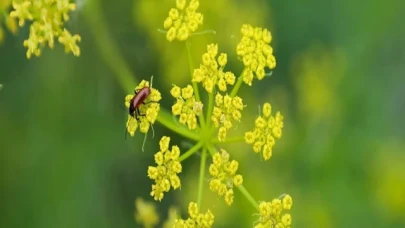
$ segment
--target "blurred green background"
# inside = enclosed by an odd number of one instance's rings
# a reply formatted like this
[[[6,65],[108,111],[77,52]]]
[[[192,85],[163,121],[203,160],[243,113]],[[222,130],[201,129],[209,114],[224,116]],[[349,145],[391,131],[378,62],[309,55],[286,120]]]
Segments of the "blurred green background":
[[[243,123],[236,131],[241,134],[250,128],[259,106],[268,101],[285,116],[283,138],[276,143],[271,160],[263,162],[248,146],[241,143],[224,147],[239,161],[245,184],[257,200],[270,200],[286,192],[293,197],[293,227],[405,227],[405,121],[405,31],[404,26],[405,4],[404,0],[376,1],[320,1],[272,1],[258,0],[244,1],[217,0],[200,2],[200,10],[204,15],[204,24],[201,29],[214,29],[217,34],[192,37],[194,61],[198,64],[207,44],[213,42],[219,43],[219,51],[228,53],[228,69],[238,75],[243,66],[234,53],[242,23],[269,28],[273,36],[272,45],[278,62],[272,77],[242,88],[241,95],[248,106],[243,114],[249,122]],[[154,84],[163,94],[162,105],[169,109],[174,101],[168,94],[172,84],[183,86],[190,80],[186,50],[182,42],[166,42],[164,34],[157,32],[175,1],[139,0],[135,1],[77,0],[78,8],[67,25],[71,32],[81,34],[81,56],[65,55],[60,44],[53,50],[48,49],[38,58],[27,60],[22,42],[28,37],[28,27],[19,30],[16,37],[7,31],[0,47],[0,84],[5,85],[0,92],[0,146],[1,174],[0,227],[138,227],[133,218],[135,197],[153,200],[149,195],[152,182],[147,176],[147,166],[152,164],[160,136],[169,135],[174,143],[185,144],[184,140],[157,123],[155,127],[156,136],[147,140],[145,152],[141,151],[143,134],[125,140],[124,135],[127,111],[122,108],[124,97],[135,85],[119,84],[117,72],[124,74],[126,65],[137,81],[154,76]],[[212,208],[216,217],[216,227],[244,226],[249,228],[257,218],[254,209],[239,192],[235,192],[235,204],[228,209],[221,199],[209,194],[207,189],[203,208]],[[166,218],[169,205],[178,205],[184,214],[189,201],[195,200],[199,158],[191,157],[183,167],[181,191],[170,191],[157,207],[162,219]]]

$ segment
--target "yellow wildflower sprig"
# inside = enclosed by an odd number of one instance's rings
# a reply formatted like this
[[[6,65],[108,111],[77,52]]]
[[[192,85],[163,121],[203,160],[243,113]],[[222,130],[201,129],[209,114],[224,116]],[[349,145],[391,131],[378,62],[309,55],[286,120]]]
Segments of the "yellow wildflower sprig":
[[[184,41],[194,32],[198,29],[199,25],[202,25],[203,21],[203,16],[200,12],[196,12],[199,6],[199,0],[190,0],[188,4],[186,0],[176,0],[176,8],[172,8],[169,12],[169,14],[163,24],[164,28],[168,30],[166,34],[166,38],[168,41],[172,41],[176,39],[180,41]]]
[[[243,81],[251,87],[254,76],[259,80],[263,79],[265,75],[265,68],[274,69],[276,65],[276,61],[274,56],[272,47],[270,45],[272,38],[270,31],[259,27],[255,27],[246,24],[242,26],[241,31],[242,37],[236,48],[237,55],[239,56],[245,66],[245,70],[243,72]]]
[[[220,91],[223,92],[227,91],[227,85],[234,85],[235,81],[235,77],[233,73],[229,71],[225,73],[223,70],[227,62],[227,56],[225,53],[221,53],[217,58],[218,50],[218,44],[211,44],[207,46],[207,52],[202,55],[202,64],[200,64],[200,67],[194,70],[193,75],[192,81],[195,82],[202,83],[203,86],[208,93],[213,93],[214,87],[217,86]]]
[[[137,223],[141,224],[146,228],[151,228],[156,226],[159,222],[159,217],[156,211],[156,206],[151,202],[147,202],[145,201],[141,198],[137,198],[135,201],[135,209],[136,209],[134,214],[135,220]]]
[[[238,169],[239,164],[236,160],[229,161],[229,155],[226,151],[222,149],[220,153],[216,153],[213,157],[213,163],[209,166],[209,171],[212,177],[209,185],[211,191],[216,192],[219,196],[224,197],[226,204],[230,206],[233,202],[234,194],[233,188],[239,186],[243,183],[243,179],[242,175],[236,173]]]
[[[138,91],[146,87],[149,87],[151,91],[149,95],[138,108],[140,115],[136,114],[138,118],[135,118],[128,114],[127,125],[126,123],[127,132],[133,137],[138,127],[140,128],[140,132],[146,134],[148,131],[151,125],[153,125],[157,118],[158,114],[160,110],[160,105],[158,102],[162,99],[160,92],[156,89],[150,87],[150,82],[143,80],[135,89],[134,91]],[[130,94],[125,97],[125,105],[129,110],[131,99],[137,94]]]
[[[53,48],[56,40],[65,46],[65,52],[71,52],[76,56],[80,56],[80,49],[77,44],[81,39],[79,35],[73,35],[63,26],[69,19],[69,13],[77,8],[75,3],[71,3],[67,0],[13,0],[12,5],[13,10],[10,13],[10,17],[18,19],[18,26],[23,27],[26,21],[31,21],[29,37],[24,41],[23,45],[28,49],[26,55],[28,59],[33,55],[38,56],[41,54],[43,47],[47,45],[51,48]]]
[[[196,202],[190,202],[188,208],[188,212],[189,216],[186,220],[180,219],[175,220],[174,228],[188,228],[192,227],[205,228],[211,228],[214,222],[214,216],[210,210],[209,211],[208,209],[206,213],[199,213],[199,210]]]
[[[260,217],[255,226],[255,228],[264,228],[268,227],[285,228],[290,228],[292,221],[291,214],[282,212],[287,211],[291,209],[293,201],[290,195],[286,195],[281,199],[274,199],[270,202],[261,202],[259,205],[259,213]]]
[[[253,131],[249,131],[245,133],[245,141],[249,144],[253,144],[253,151],[256,153],[262,153],[262,157],[266,160],[270,159],[272,155],[272,149],[275,144],[275,139],[280,139],[282,135],[282,129],[284,124],[283,121],[283,116],[278,111],[275,116],[272,116],[271,110],[271,106],[269,103],[265,103],[263,106],[262,116],[257,117],[255,121],[255,127]]]
[[[169,150],[170,137],[164,136],[160,141],[160,150],[155,155],[155,162],[158,166],[148,166],[148,177],[156,182],[152,186],[152,190],[150,194],[156,200],[161,201],[164,196],[164,192],[168,192],[171,188],[175,189],[180,188],[181,184],[180,179],[177,174],[182,171],[182,166],[179,160],[180,152],[179,147],[175,145]]]
[[[182,89],[179,87],[174,85],[170,92],[173,97],[176,98],[176,103],[172,107],[172,112],[174,116],[179,116],[179,122],[184,125],[188,125],[188,129],[193,130],[197,128],[197,118],[202,112],[203,104],[195,99],[193,87],[189,85]]]
[[[9,17],[11,16],[7,13],[11,5],[11,0],[4,0],[0,1],[0,44],[2,43],[5,37],[5,29],[3,29],[3,23],[7,29],[8,30],[14,35],[16,35],[18,30],[17,22],[15,18]]]

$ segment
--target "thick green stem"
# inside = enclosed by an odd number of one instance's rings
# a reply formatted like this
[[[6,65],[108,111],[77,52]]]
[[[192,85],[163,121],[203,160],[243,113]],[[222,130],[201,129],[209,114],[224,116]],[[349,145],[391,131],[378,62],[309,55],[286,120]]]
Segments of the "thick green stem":
[[[188,39],[186,42],[186,46],[188,58],[189,64],[189,68],[191,79],[192,79],[194,70],[194,66],[192,58],[191,49],[191,43]],[[194,93],[196,100],[201,102],[201,98],[199,93],[199,89],[197,83],[193,81],[192,80],[193,89],[194,89]],[[202,127],[206,126],[205,125],[204,113],[202,111],[201,113],[198,117]]]
[[[200,141],[186,152],[179,157],[179,161],[181,162],[183,161],[189,157],[197,151],[202,147],[203,143]]]
[[[224,144],[229,143],[240,142],[244,142],[245,140],[244,136],[236,136],[238,137],[233,137],[227,138],[223,141],[219,141],[218,139],[213,139],[212,143],[217,144]]]
[[[211,156],[214,156],[215,152],[215,150],[213,146],[211,145],[209,145],[205,147],[208,149],[208,150]]]
[[[199,182],[198,191],[197,204],[200,210],[201,206],[201,203],[203,191],[204,181],[205,172],[206,160],[207,149],[205,148],[204,147],[203,152],[201,157],[200,166]]]
[[[241,192],[248,200],[259,212],[259,206],[257,202],[252,196],[245,188],[243,185],[239,185],[238,188]]]
[[[211,92],[209,95],[209,100],[207,114],[207,125],[210,129],[211,125],[211,117],[214,105],[214,92]]]
[[[230,94],[231,97],[234,97],[236,95],[240,88],[243,82],[243,76],[245,69],[244,69],[241,74],[238,78],[238,79]]]
[[[111,69],[119,84],[125,91],[133,91],[134,88],[138,83],[135,77],[126,63],[123,57],[119,52],[117,44],[114,40],[110,35],[106,26],[103,15],[101,11],[101,4],[99,0],[90,0],[84,10],[83,15],[89,26],[88,27],[95,38],[93,40],[96,47],[99,51],[101,55],[100,56],[106,65]]]
[[[160,110],[159,114],[157,118],[157,121],[164,126],[173,131],[183,136],[192,140],[197,141],[199,140],[199,135],[194,132],[193,132],[182,126],[180,126],[176,125],[172,118],[172,115],[166,111]]]

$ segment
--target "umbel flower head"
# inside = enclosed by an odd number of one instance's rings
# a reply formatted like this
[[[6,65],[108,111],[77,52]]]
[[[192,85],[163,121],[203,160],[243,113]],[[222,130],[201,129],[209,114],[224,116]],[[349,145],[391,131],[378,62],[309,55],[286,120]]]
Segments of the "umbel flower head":
[[[236,50],[238,56],[243,62],[245,69],[243,72],[243,81],[250,86],[252,83],[254,75],[260,80],[264,79],[265,73],[265,68],[274,69],[276,65],[276,61],[274,56],[272,47],[270,45],[272,38],[271,33],[267,29],[263,29],[259,27],[254,28],[250,25],[244,24],[241,29],[242,36],[242,40],[238,43]]]
[[[272,149],[275,144],[275,139],[280,139],[282,135],[283,121],[283,116],[278,111],[274,117],[271,112],[271,106],[269,103],[265,103],[263,106],[262,116],[257,117],[255,121],[255,126],[254,130],[245,133],[245,141],[249,144],[253,144],[253,149],[256,154],[262,152],[263,159],[268,160],[272,155]]]
[[[181,89],[180,87],[174,85],[170,92],[173,97],[176,98],[176,103],[172,107],[172,113],[176,116],[180,116],[179,121],[182,125],[187,125],[190,130],[197,129],[197,116],[201,114],[203,106],[201,102],[195,100],[193,87],[190,85],[185,86],[187,87]]]
[[[211,191],[216,192],[220,197],[224,196],[225,202],[230,206],[233,202],[234,195],[233,188],[238,186],[243,183],[243,178],[240,174],[236,174],[239,164],[236,160],[229,161],[229,154],[225,150],[221,150],[221,153],[214,154],[213,159],[213,163],[209,166],[209,171],[213,178],[211,180],[209,185]]]
[[[219,128],[218,135],[218,141],[224,141],[226,137],[227,131],[232,128],[234,121],[240,121],[241,117],[241,111],[243,110],[244,106],[241,98],[237,96],[231,97],[227,94],[224,96],[219,93],[215,97],[215,104],[211,118],[212,122],[213,122],[215,127]]]
[[[136,117],[135,118],[128,114],[128,118],[126,126],[127,128],[127,132],[132,136],[134,136],[135,132],[139,126],[141,132],[146,134],[149,129],[151,124],[154,124],[158,115],[160,108],[160,104],[158,103],[161,99],[161,94],[157,89],[151,88],[148,81],[143,80],[135,89],[135,93],[136,92],[145,87],[149,87],[151,91],[150,95],[144,100],[143,104],[138,105],[139,113],[135,113]],[[127,95],[125,98],[125,105],[128,109],[131,105],[131,100],[136,94],[134,95]]]
[[[197,203],[193,202],[189,202],[188,210],[189,218],[185,220],[181,219],[176,219],[174,226],[176,228],[189,228],[193,227],[204,228],[211,228],[214,222],[214,216],[210,210],[209,210],[205,213],[199,213],[198,207]]]
[[[218,44],[208,44],[207,47],[207,52],[202,55],[202,64],[200,64],[200,67],[194,70],[193,75],[192,81],[198,82],[203,84],[202,85],[208,93],[212,93],[215,87],[218,86],[218,89],[223,92],[227,91],[227,85],[234,85],[235,81],[235,76],[232,72],[228,71],[229,72],[224,72],[223,70],[227,62],[227,56],[225,53],[221,53],[217,58],[218,50]]]
[[[65,46],[65,52],[71,52],[76,56],[80,56],[80,49],[77,44],[81,39],[79,35],[72,35],[67,29],[63,28],[65,22],[69,21],[69,12],[76,9],[76,4],[72,3],[69,3],[69,0],[15,0],[12,3],[13,11],[10,12],[10,17],[18,19],[18,23],[20,27],[24,26],[26,21],[31,21],[29,37],[23,44],[28,49],[26,55],[28,59],[34,54],[35,56],[39,56],[43,47],[47,45],[51,48],[53,48],[56,40]]]
[[[150,194],[156,200],[161,201],[164,196],[164,192],[168,192],[171,188],[176,189],[181,186],[180,178],[176,175],[182,171],[182,166],[179,160],[180,151],[179,147],[175,145],[169,150],[170,137],[164,136],[160,141],[160,151],[155,154],[155,162],[158,166],[148,166],[148,177],[156,182],[152,186],[152,190]]]
[[[288,213],[282,214],[286,210],[290,210],[292,206],[293,201],[290,195],[284,195],[281,200],[280,198],[274,199],[270,202],[260,202],[259,207],[260,217],[258,222],[255,226],[255,228],[277,227],[278,228],[290,228],[292,221],[291,215]]]
[[[198,29],[198,26],[203,24],[203,14],[196,12],[199,6],[199,0],[190,0],[187,5],[187,0],[176,0],[176,8],[172,8],[169,12],[168,16],[164,22],[164,27],[167,31],[166,37],[168,41],[172,41],[175,39],[182,41],[186,40],[190,35]]]

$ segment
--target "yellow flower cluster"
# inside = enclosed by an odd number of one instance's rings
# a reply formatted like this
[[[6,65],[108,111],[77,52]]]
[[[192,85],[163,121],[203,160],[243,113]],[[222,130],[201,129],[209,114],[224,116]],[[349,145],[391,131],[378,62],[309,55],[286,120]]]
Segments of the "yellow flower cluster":
[[[269,45],[272,39],[271,33],[267,29],[263,29],[259,27],[254,28],[250,25],[244,24],[241,29],[242,39],[238,44],[236,50],[237,54],[241,59],[245,67],[243,74],[243,81],[250,86],[251,86],[255,74],[258,80],[264,79],[265,73],[265,68],[267,67],[271,69],[274,69],[276,65],[276,61],[274,56],[272,47]]]
[[[64,23],[68,21],[69,17],[68,13],[76,9],[76,4],[72,3],[69,3],[69,0],[24,0],[18,1],[14,0],[12,4],[14,10],[10,12],[10,18],[16,18],[20,21],[18,23],[20,27],[24,26],[26,20],[31,21],[29,38],[22,44],[28,49],[26,55],[29,60],[33,54],[38,57],[41,53],[42,47],[48,44],[50,48],[54,48],[55,38],[57,38],[59,42],[65,46],[65,52],[71,52],[76,56],[80,56],[80,49],[77,43],[81,39],[79,35],[71,35],[69,31],[63,28]]]
[[[280,139],[282,135],[283,121],[283,116],[278,111],[275,116],[275,117],[271,115],[271,106],[268,102],[263,105],[262,116],[258,117],[255,121],[255,126],[254,130],[245,133],[245,141],[249,144],[253,144],[253,149],[255,153],[262,152],[262,157],[263,155],[264,160],[268,160],[272,155],[272,149],[275,144],[275,138]]]
[[[197,128],[197,118],[202,112],[203,104],[195,100],[193,87],[191,85],[187,85],[184,89],[174,85],[170,92],[173,97],[178,101],[172,106],[172,113],[176,116],[180,116],[179,121],[181,124],[186,125],[192,130]]]
[[[164,196],[164,192],[168,192],[171,188],[176,189],[181,186],[180,178],[176,175],[182,171],[182,166],[179,160],[180,151],[178,146],[175,145],[169,150],[170,137],[163,136],[159,143],[160,147],[160,151],[155,154],[154,158],[157,165],[156,167],[152,166],[148,166],[148,177],[153,180],[155,180],[155,184],[152,186],[152,190],[150,194],[156,200],[161,201]]]
[[[230,206],[233,202],[234,195],[233,188],[238,186],[243,183],[243,178],[240,174],[236,174],[238,167],[239,163],[235,160],[229,161],[229,155],[226,151],[221,149],[221,153],[214,154],[213,159],[213,164],[210,165],[209,170],[210,173],[213,177],[210,182],[210,190],[217,193],[220,197],[224,196],[225,202]]]
[[[188,209],[189,217],[187,220],[179,219],[175,220],[174,228],[208,228],[212,227],[212,226],[214,222],[214,216],[210,210],[209,210],[205,213],[199,213],[197,203],[193,202],[190,202],[189,205]]]
[[[176,8],[172,8],[169,12],[168,16],[164,22],[164,28],[168,30],[166,35],[166,39],[171,42],[175,39],[182,41],[186,40],[190,35],[198,29],[198,26],[203,24],[203,14],[196,12],[199,6],[199,0],[191,0],[187,6],[187,0],[176,0]]]
[[[154,204],[150,202],[146,202],[141,198],[137,198],[135,202],[135,209],[136,207],[135,215],[135,219],[137,223],[141,224],[145,227],[153,227],[158,224],[159,220],[159,217],[156,211],[155,205]]]
[[[225,53],[221,53],[217,58],[218,50],[218,44],[208,44],[207,47],[207,52],[202,55],[202,64],[200,64],[200,67],[194,70],[193,75],[192,81],[198,82],[202,82],[203,86],[208,93],[212,93],[215,85],[217,85],[220,91],[224,92],[227,91],[227,85],[234,85],[235,81],[235,76],[232,72],[228,71],[229,72],[224,72],[223,70],[227,62],[227,56]]]
[[[5,13],[3,16],[2,12],[8,10],[11,4],[11,0],[1,0],[0,3],[0,45],[3,41],[5,36],[5,32],[2,26],[3,19],[4,21],[5,27],[12,33],[15,35],[17,32],[18,27],[17,24],[16,20]]]
[[[233,125],[233,121],[240,121],[241,117],[241,111],[243,110],[244,106],[241,98],[237,96],[231,97],[228,95],[223,96],[218,93],[215,98],[215,104],[211,118],[212,121],[217,129],[219,126],[218,140],[222,141],[225,140],[227,132]]]
[[[159,91],[153,88],[150,88],[151,92],[148,97],[144,100],[144,104],[142,104],[138,107],[140,115],[136,114],[138,119],[135,118],[128,114],[128,118],[126,126],[128,133],[133,137],[139,124],[140,131],[146,134],[149,129],[151,124],[154,124],[158,115],[160,108],[160,104],[158,103],[161,99],[161,95]],[[148,81],[143,80],[135,89],[135,93],[136,92],[145,87],[150,87]],[[128,109],[131,105],[131,100],[136,94],[134,95],[127,95],[125,98],[125,105]]]
[[[259,204],[260,218],[258,222],[255,226],[255,228],[265,228],[269,227],[284,228],[290,228],[292,221],[291,215],[288,213],[282,214],[284,210],[290,210],[292,206],[292,197],[286,194],[282,200],[278,199],[273,199],[272,202],[262,202]]]

